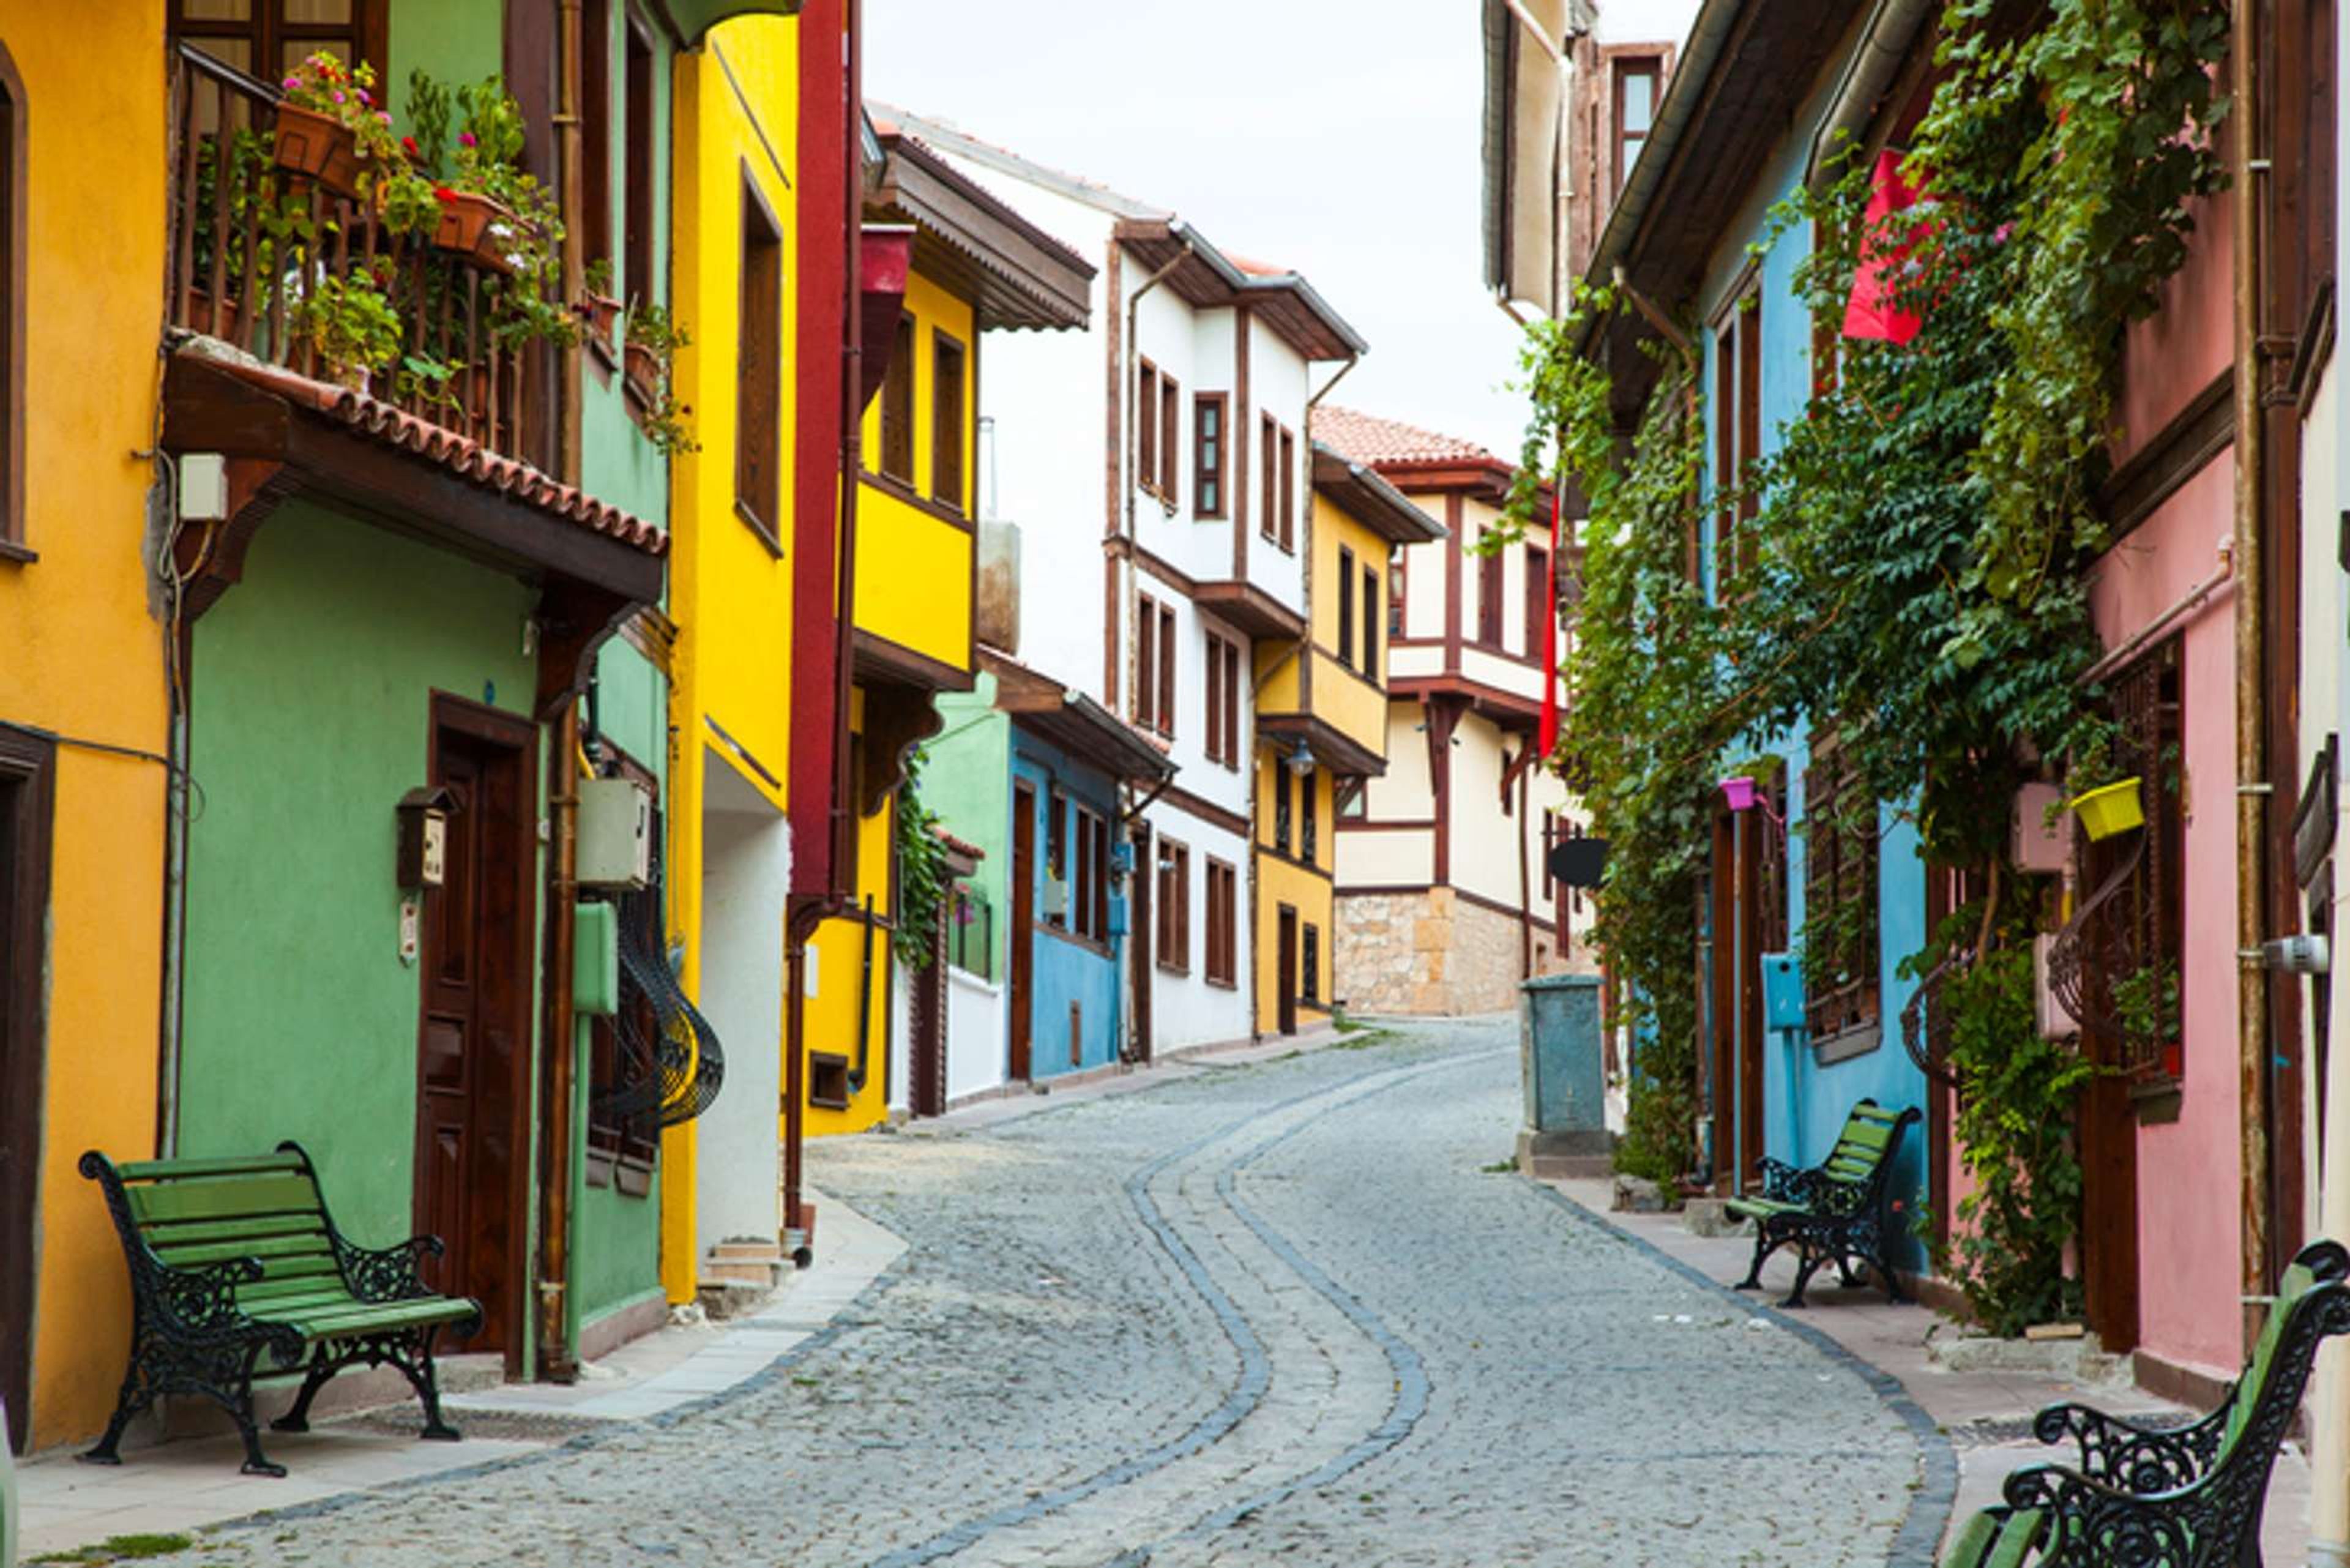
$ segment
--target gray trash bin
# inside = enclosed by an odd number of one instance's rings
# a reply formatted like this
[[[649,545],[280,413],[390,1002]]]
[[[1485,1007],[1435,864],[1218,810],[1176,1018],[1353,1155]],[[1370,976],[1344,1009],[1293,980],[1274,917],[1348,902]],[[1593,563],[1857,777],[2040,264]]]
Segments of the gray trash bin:
[[[1520,1168],[1542,1177],[1604,1179],[1612,1173],[1613,1136],[1607,1130],[1599,979],[1595,976],[1564,974],[1530,979],[1521,985],[1521,1054],[1525,1120],[1517,1141]]]

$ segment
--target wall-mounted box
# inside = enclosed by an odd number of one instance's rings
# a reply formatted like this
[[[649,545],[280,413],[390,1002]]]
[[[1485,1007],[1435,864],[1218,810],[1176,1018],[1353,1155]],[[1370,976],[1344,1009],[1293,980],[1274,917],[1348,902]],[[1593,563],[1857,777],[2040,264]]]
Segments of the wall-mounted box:
[[[629,778],[584,779],[579,785],[576,880],[583,887],[640,889],[650,880],[653,825],[651,794],[641,785]]]
[[[1766,1029],[1776,1031],[1801,1029],[1807,1025],[1801,967],[1794,954],[1783,952],[1766,952],[1760,955]]]
[[[435,888],[443,885],[448,819],[457,802],[451,791],[438,786],[421,786],[408,791],[397,805],[396,883],[402,889]]]
[[[2069,817],[2061,811],[2051,813],[2061,798],[2055,784],[2037,782],[2024,784],[2017,792],[2012,826],[2011,858],[2020,870],[2033,873],[2062,872],[2067,859],[2067,836],[2064,831]]]
[[[581,1016],[610,1016],[619,1012],[618,905],[603,901],[582,901],[576,906],[574,949],[574,1008]]]

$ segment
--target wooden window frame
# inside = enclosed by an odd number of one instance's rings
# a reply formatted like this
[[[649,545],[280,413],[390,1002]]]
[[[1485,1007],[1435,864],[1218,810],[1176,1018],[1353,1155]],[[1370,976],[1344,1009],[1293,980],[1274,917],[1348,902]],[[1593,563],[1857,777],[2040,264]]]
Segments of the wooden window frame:
[[[1337,585],[1337,625],[1336,656],[1341,665],[1350,670],[1356,668],[1354,627],[1356,616],[1355,589],[1355,556],[1350,548],[1341,545],[1338,551]]]
[[[1495,652],[1503,651],[1505,583],[1503,551],[1478,556],[1477,615],[1476,645]]]
[[[1297,500],[1295,433],[1284,425],[1279,428],[1280,444],[1280,523],[1279,547],[1285,554],[1295,554],[1296,547],[1296,509]]]
[[[1728,499],[1731,492],[1743,484],[1759,457],[1762,434],[1761,388],[1762,341],[1762,298],[1759,276],[1749,275],[1733,288],[1731,302],[1717,320],[1714,332],[1714,432],[1717,532],[1714,556],[1717,599],[1726,601],[1743,592],[1737,584],[1754,565],[1759,547],[1753,532],[1760,512],[1756,498],[1743,495],[1733,507]]]
[[[293,43],[312,51],[321,47],[333,49],[347,65],[362,59],[377,67],[381,91],[390,91],[387,53],[389,0],[350,0],[350,19],[344,23],[295,23],[283,18],[283,0],[252,0],[248,19],[241,23],[224,19],[189,19],[185,15],[184,0],[171,0],[165,17],[169,37],[203,48],[208,39],[239,38],[249,44],[252,51],[245,73],[265,82],[277,82],[286,73],[283,47]]]
[[[37,558],[28,545],[29,528],[25,502],[26,418],[24,352],[30,258],[27,243],[28,144],[29,106],[21,76],[4,43],[0,40],[0,559],[30,562]]]
[[[741,168],[739,329],[736,334],[735,512],[775,556],[781,557],[784,286],[784,239],[782,227],[746,161]]]
[[[1192,452],[1194,515],[1201,519],[1223,519],[1228,514],[1229,397],[1223,393],[1196,393],[1193,398]]]
[[[912,313],[901,313],[894,331],[889,360],[879,395],[879,438],[876,454],[877,472],[910,488],[916,485],[915,414],[918,404],[914,377],[920,336],[919,324]]]
[[[1158,684],[1156,678],[1157,655],[1158,603],[1151,595],[1138,594],[1136,670],[1130,712],[1138,727],[1155,730],[1158,726],[1156,705]]]
[[[1359,617],[1360,673],[1376,683],[1383,684],[1380,664],[1380,634],[1381,619],[1378,599],[1380,573],[1367,562],[1360,568],[1361,598],[1357,607]]]
[[[657,250],[660,237],[655,211],[656,182],[657,55],[652,29],[634,4],[623,5],[623,30],[625,111],[623,135],[623,214],[620,244],[623,296],[638,304],[656,300]]]
[[[1159,607],[1158,649],[1158,732],[1171,741],[1177,732],[1177,676],[1178,650],[1175,611],[1171,603],[1161,603]]]
[[[1528,543],[1523,549],[1524,611],[1524,657],[1539,667],[1544,658],[1544,624],[1546,617],[1555,617],[1555,607],[1549,602],[1549,551]]]
[[[966,459],[970,432],[965,392],[969,375],[969,347],[942,329],[933,327],[931,334],[932,408],[932,473],[931,490],[932,499],[959,516],[967,516],[969,510],[965,495]]]
[[[1320,842],[1319,799],[1321,768],[1317,764],[1297,779],[1300,789],[1298,821],[1298,856],[1303,864],[1318,867]],[[1285,774],[1288,771],[1285,763],[1277,763]]]
[[[2128,861],[2135,868],[2119,895],[2090,917],[2100,929],[2088,942],[2085,1032],[2102,1064],[2120,1070],[2137,1085],[2160,1087],[2177,1085],[2159,1047],[2175,1044],[2183,1054],[2178,1064],[2183,1075],[2186,1031],[2172,1042],[2134,1041],[2121,1035],[2114,985],[2129,973],[2106,973],[2101,958],[2108,950],[2126,953],[2131,971],[2146,963],[2168,964],[2178,976],[2182,1020],[2190,979],[2185,960],[2185,663],[2182,636],[2175,633],[2160,640],[2105,680],[2107,712],[2120,729],[2116,761],[2137,778],[2147,824],[2140,833],[2099,842],[2076,834],[2082,888],[2094,890]]]
[[[1138,357],[1135,472],[1138,486],[1157,496],[1159,458],[1158,450],[1161,421],[1159,410],[1159,378],[1156,364],[1147,358]]]
[[[1284,857],[1293,854],[1295,814],[1294,804],[1295,784],[1289,771],[1277,753],[1268,753],[1267,764],[1273,771],[1273,839],[1274,851]]]
[[[1862,903],[1866,911],[1853,942],[1855,970],[1834,985],[1821,982],[1806,963],[1806,1023],[1814,1046],[1882,1024],[1879,983],[1880,909],[1876,802],[1864,805],[1865,819],[1856,824],[1846,822],[1846,793],[1866,787],[1831,731],[1814,735],[1805,779],[1806,925],[1813,928],[1822,908]]]
[[[1610,61],[1610,122],[1614,166],[1613,195],[1619,200],[1646,140],[1653,134],[1663,89],[1662,57],[1655,55],[1626,55]],[[1639,132],[1627,132],[1625,110],[1626,85],[1629,78],[1645,77],[1650,81],[1648,127]]]
[[[583,267],[600,260],[618,265],[613,251],[612,195],[612,146],[616,137],[612,81],[613,0],[580,0],[582,208],[578,222]]]
[[[1235,867],[1213,857],[1206,857],[1205,885],[1208,932],[1203,962],[1204,976],[1208,984],[1227,988],[1237,986],[1238,877]]]
[[[1158,968],[1171,973],[1189,974],[1191,964],[1190,919],[1190,846],[1161,835],[1155,854],[1154,895],[1157,901],[1157,922],[1154,937],[1154,960]]]
[[[1259,532],[1264,540],[1277,544],[1279,535],[1279,459],[1281,426],[1274,416],[1268,412],[1261,415],[1259,437],[1260,446],[1260,483],[1261,486]]]
[[[1323,1005],[1320,978],[1321,956],[1320,929],[1315,923],[1300,920],[1300,955],[1298,966],[1299,1001],[1318,1010]]]
[[[1047,883],[1057,881],[1063,885],[1065,894],[1061,913],[1045,912],[1037,924],[1066,934],[1070,929],[1069,909],[1075,899],[1073,879],[1070,876],[1067,816],[1070,801],[1056,786],[1044,792],[1046,815],[1044,836],[1043,873]]]
[[[1205,659],[1205,721],[1202,749],[1207,760],[1236,772],[1239,766],[1240,696],[1238,674],[1241,656],[1239,644],[1213,628],[1202,627]]]
[[[1175,379],[1161,373],[1158,397],[1160,422],[1158,493],[1162,503],[1171,507],[1180,505],[1179,493],[1182,448],[1180,442],[1180,389]]]
[[[1406,634],[1408,604],[1408,549],[1397,546],[1390,557],[1388,570],[1387,629],[1390,646]]]

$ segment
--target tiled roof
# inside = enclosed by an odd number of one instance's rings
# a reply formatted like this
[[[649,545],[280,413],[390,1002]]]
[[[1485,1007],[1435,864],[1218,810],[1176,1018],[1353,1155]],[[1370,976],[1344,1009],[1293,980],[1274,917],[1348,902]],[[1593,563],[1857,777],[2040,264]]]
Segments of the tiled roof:
[[[1482,445],[1399,421],[1333,406],[1315,409],[1310,432],[1313,439],[1326,444],[1349,461],[1375,467],[1489,465],[1507,470],[1513,466]]]
[[[664,529],[577,488],[557,482],[525,462],[499,454],[477,441],[367,395],[244,358],[207,354],[204,362],[348,428],[354,433],[433,462],[473,484],[612,538],[650,556],[667,552],[669,538]]]

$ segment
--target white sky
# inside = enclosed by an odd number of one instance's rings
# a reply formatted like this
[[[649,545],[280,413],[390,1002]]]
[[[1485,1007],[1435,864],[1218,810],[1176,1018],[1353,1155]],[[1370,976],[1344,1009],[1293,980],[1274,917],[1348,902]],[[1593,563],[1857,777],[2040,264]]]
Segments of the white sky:
[[[1517,330],[1483,290],[1480,212],[1481,35],[1476,0],[1196,0],[1173,7],[1121,0],[866,0],[865,90],[875,99],[954,122],[972,134],[1181,214],[1221,249],[1298,269],[1371,346],[1331,400],[1481,441],[1506,457],[1517,452],[1521,405],[1501,388],[1514,374]]]

